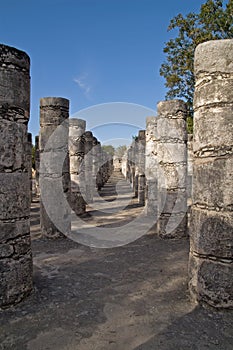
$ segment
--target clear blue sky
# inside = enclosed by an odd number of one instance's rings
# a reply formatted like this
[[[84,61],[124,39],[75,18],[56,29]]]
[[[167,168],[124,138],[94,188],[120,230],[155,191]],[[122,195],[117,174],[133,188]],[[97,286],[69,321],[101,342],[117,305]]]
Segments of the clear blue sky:
[[[47,96],[59,96],[68,98],[70,102],[70,111],[72,115],[80,110],[97,104],[113,102],[122,102],[133,103],[145,106],[150,109],[156,109],[157,102],[164,99],[165,94],[164,81],[159,74],[159,68],[165,57],[163,53],[164,43],[176,33],[167,32],[167,27],[171,18],[179,13],[186,14],[191,11],[197,12],[205,0],[54,0],[2,0],[0,10],[0,42],[26,51],[31,58],[31,117],[28,130],[35,136],[39,131],[39,98]],[[118,127],[114,126],[98,136],[104,141],[115,137],[114,130],[119,133]],[[135,118],[135,124],[142,128],[145,123],[143,116],[140,120]],[[109,114],[109,122],[120,122]],[[132,118],[128,121],[124,115],[124,121],[132,124]],[[102,123],[101,118],[95,121],[97,125]],[[87,120],[89,129],[92,124]],[[148,115],[154,114],[149,111]]]

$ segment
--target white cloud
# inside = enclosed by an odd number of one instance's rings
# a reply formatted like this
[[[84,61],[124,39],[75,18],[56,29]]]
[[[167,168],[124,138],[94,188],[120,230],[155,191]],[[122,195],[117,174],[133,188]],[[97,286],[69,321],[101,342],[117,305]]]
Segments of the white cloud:
[[[74,82],[77,83],[80,88],[81,89],[83,90],[86,97],[89,97],[89,95],[91,88],[87,82],[87,76],[89,75],[85,74],[82,74],[80,77],[76,78],[74,78]]]

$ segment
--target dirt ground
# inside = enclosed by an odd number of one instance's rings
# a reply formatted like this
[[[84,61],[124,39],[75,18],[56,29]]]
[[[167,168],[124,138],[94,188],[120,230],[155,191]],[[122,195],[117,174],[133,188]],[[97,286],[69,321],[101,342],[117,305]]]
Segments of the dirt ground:
[[[67,238],[55,240],[41,238],[39,227],[39,202],[34,200],[32,204],[31,227],[34,270],[34,289],[31,295],[17,306],[0,312],[0,350],[15,350],[165,350],[182,349],[201,350],[210,349],[233,350],[233,311],[220,311],[195,305],[189,299],[187,271],[189,244],[188,240],[161,240],[155,235],[145,235],[129,244],[114,248],[102,249],[83,245]],[[109,214],[88,208],[90,216],[82,220],[95,222],[98,226],[115,227],[123,225],[138,216],[142,208],[137,205],[135,198],[123,211]],[[118,175],[114,174],[100,194],[106,201],[106,208],[114,206],[114,188]]]

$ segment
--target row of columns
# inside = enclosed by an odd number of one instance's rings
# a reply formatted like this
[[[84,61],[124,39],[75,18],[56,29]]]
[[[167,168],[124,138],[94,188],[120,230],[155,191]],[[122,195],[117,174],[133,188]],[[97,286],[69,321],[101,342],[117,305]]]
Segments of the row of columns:
[[[189,285],[191,295],[195,301],[206,303],[215,307],[233,308],[233,251],[232,234],[233,220],[232,185],[233,151],[232,115],[233,99],[233,74],[232,63],[233,39],[209,42],[199,45],[195,54],[195,68],[196,82],[194,104],[194,124],[192,201],[190,230]],[[23,51],[0,44],[0,137],[0,178],[1,182],[0,195],[0,307],[6,307],[23,299],[32,289],[32,259],[30,239],[30,157],[31,138],[27,131],[30,109],[30,59]],[[63,98],[43,98],[40,107],[40,123],[39,152],[36,156],[36,164],[40,163],[39,178],[40,190],[42,194],[41,209],[41,229],[43,234],[50,238],[60,237],[63,228],[69,229],[69,208],[61,206],[64,195],[74,211],[84,213],[86,204],[92,202],[94,185],[99,189],[108,178],[112,168],[111,160],[101,149],[100,145],[90,132],[85,131],[85,121],[69,122],[69,101]],[[156,217],[158,234],[164,238],[179,238],[187,236],[187,136],[185,119],[187,115],[186,105],[180,100],[159,102],[158,107],[158,117],[148,117],[146,131],[140,131],[127,153],[124,170],[140,203],[145,204],[147,213]],[[58,213],[50,201],[50,195],[57,199]],[[49,217],[58,215],[59,226],[55,226]],[[62,188],[62,195],[53,192],[53,188]]]

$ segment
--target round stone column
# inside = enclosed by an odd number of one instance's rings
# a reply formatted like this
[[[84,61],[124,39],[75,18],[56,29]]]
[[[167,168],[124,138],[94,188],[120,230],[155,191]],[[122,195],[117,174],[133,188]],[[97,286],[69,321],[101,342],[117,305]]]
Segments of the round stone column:
[[[138,134],[138,201],[140,205],[144,205],[145,203],[145,189],[146,185],[145,178],[145,130],[140,130]]]
[[[195,53],[195,73],[196,81],[194,103],[194,133],[193,150],[194,154],[193,169],[193,203],[191,213],[189,273],[190,279],[189,283],[191,295],[195,301],[205,303],[218,308],[233,308],[233,185],[233,74],[233,40],[222,40],[210,41],[197,46]]]
[[[93,135],[91,131],[86,131],[84,135],[85,139],[85,159],[84,157],[85,165],[85,171],[86,191],[86,195],[85,199],[87,204],[92,203],[93,201],[93,181],[92,183],[93,175],[93,157],[92,153],[93,141]]]
[[[32,291],[32,258],[30,236],[30,186],[28,161],[27,152],[28,147],[27,132],[27,128],[30,111],[30,58],[26,53],[9,46],[0,45],[0,185],[0,281],[0,308],[9,306],[20,301]]]
[[[64,192],[68,200],[70,193],[69,156],[68,154],[69,112],[69,100],[59,97],[46,97],[40,99],[40,135],[39,139],[40,155],[40,191],[41,195],[40,208],[40,217],[41,229],[43,236],[50,238],[56,238],[63,237],[64,233],[69,232],[70,224],[70,215],[68,204],[64,198]]]
[[[146,120],[146,137],[145,160],[145,172],[147,189],[146,204],[146,211],[147,215],[152,216],[156,218],[157,214],[157,117],[148,117]]]
[[[40,195],[39,182],[39,174],[40,162],[40,158],[39,141],[39,136],[35,136],[35,172],[36,170],[35,178],[36,194],[38,196]]]
[[[158,223],[157,228],[159,236],[163,238],[180,238],[187,235],[187,149],[187,137],[186,122],[187,110],[186,105],[182,100],[160,101],[157,106],[158,116],[157,124],[158,134],[158,146],[157,150],[158,166]]]
[[[86,209],[86,204],[83,195],[86,192],[85,183],[84,156],[85,152],[85,139],[84,135],[86,126],[86,121],[81,119],[69,119],[69,146],[70,168],[71,190],[70,202],[71,206],[76,215],[81,215],[85,213]]]

